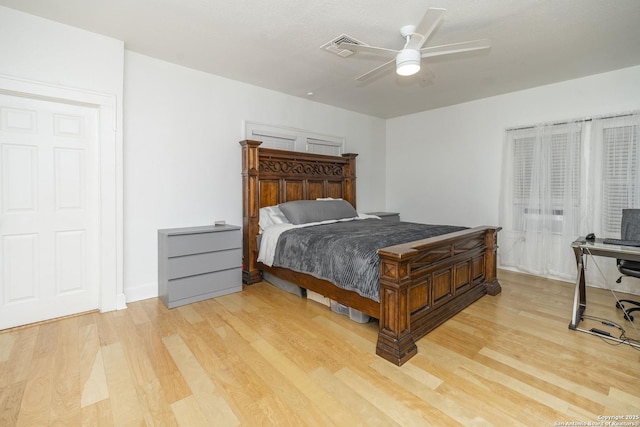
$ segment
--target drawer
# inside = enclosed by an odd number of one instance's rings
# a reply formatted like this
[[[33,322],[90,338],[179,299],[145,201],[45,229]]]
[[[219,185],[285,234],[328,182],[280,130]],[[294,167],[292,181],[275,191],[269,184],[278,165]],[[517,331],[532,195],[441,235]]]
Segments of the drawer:
[[[230,230],[228,231],[222,231],[202,233],[175,235],[168,236],[169,241],[168,248],[168,256],[170,257],[231,249],[242,248],[242,242],[241,240],[242,236],[240,230]]]
[[[242,261],[242,249],[234,249],[184,256],[175,257],[168,260],[168,264],[167,279],[170,280],[178,278],[192,276],[222,270],[241,267]]]
[[[229,293],[242,290],[242,276],[240,267],[232,269],[178,279],[169,281],[168,301],[173,302],[187,298],[194,298],[200,295],[210,294],[215,295],[222,295],[224,290],[229,290]]]

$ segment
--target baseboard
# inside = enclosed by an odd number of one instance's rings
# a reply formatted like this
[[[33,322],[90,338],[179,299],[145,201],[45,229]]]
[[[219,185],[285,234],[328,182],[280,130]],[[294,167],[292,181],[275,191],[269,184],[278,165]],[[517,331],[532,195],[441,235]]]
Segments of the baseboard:
[[[127,300],[126,299],[126,295],[123,293],[117,295],[117,303],[116,310],[120,310],[125,309],[127,308],[126,304]]]
[[[129,303],[146,299],[158,297],[158,282],[151,282],[145,284],[133,287],[127,287],[125,290],[126,302]]]

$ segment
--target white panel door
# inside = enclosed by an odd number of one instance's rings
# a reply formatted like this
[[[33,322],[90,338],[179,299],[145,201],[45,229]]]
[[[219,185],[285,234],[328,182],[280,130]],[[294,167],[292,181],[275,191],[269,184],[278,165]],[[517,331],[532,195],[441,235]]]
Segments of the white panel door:
[[[95,108],[43,100],[0,94],[0,330],[12,327],[95,309],[99,306],[99,273],[98,269],[99,241],[99,165],[97,141],[97,112]]]

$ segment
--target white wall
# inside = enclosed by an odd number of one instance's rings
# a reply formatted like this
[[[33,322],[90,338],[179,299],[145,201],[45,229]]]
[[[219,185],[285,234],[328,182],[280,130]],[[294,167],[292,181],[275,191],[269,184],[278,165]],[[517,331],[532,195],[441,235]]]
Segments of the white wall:
[[[0,6],[0,71],[2,75],[78,89],[103,93],[116,96],[121,103],[122,98],[123,82],[122,70],[124,57],[124,43],[120,41]]]
[[[512,93],[388,120],[386,144],[387,162],[387,209],[400,212],[402,219],[431,223],[448,223],[473,225],[499,225],[499,204],[500,176],[504,131],[510,127],[640,109],[640,66],[626,69]]]
[[[238,142],[244,138],[244,120],[285,126],[345,137],[348,151],[358,153],[357,168],[358,185],[357,206],[360,211],[381,210],[385,203],[385,120],[324,105],[171,64],[126,50],[125,59],[125,135],[124,155],[125,209],[124,219],[125,235],[124,289],[129,301],[157,295],[157,229],[211,224],[216,220],[224,219],[228,223],[241,225],[242,216],[241,181],[241,150]]]

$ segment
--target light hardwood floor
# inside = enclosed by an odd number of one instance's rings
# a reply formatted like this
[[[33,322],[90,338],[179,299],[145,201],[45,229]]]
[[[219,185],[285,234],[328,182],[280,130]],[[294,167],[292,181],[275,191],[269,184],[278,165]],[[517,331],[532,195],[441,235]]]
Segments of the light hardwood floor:
[[[206,426],[310,425],[314,426],[523,425],[551,426],[569,422],[599,422],[598,416],[636,416],[640,414],[640,351],[624,344],[615,346],[593,335],[568,330],[574,285],[501,271],[499,277],[504,291],[497,297],[486,296],[418,342],[419,354],[399,369],[375,355],[377,323],[357,324],[319,304],[287,294],[263,282],[246,288],[243,292],[168,310],[157,298],[129,304],[126,310],[101,314],[92,313],[0,333],[0,425],[121,426],[161,425]],[[631,338],[640,336],[613,306],[613,297],[608,291],[588,288],[588,313],[621,323]],[[595,321],[597,328],[616,331]],[[634,323],[640,328],[640,314]]]

